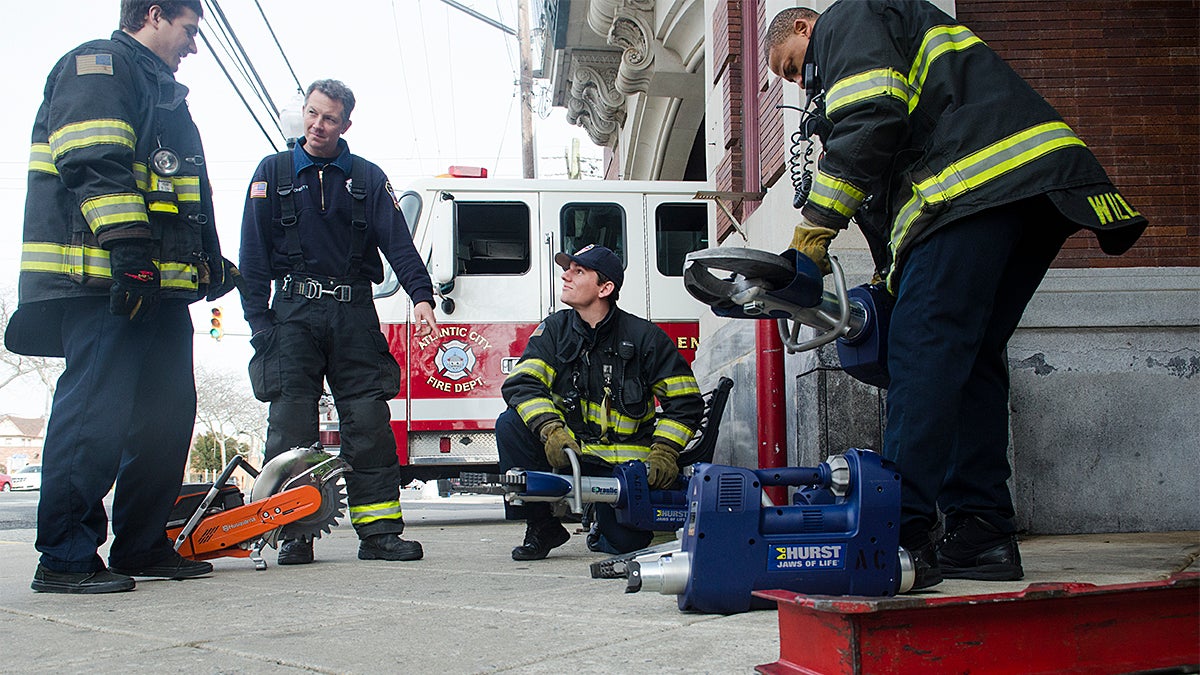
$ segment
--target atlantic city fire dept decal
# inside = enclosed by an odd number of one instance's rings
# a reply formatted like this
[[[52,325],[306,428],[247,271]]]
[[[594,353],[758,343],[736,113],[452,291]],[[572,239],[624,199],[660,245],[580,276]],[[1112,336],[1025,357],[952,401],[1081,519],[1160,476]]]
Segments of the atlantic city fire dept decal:
[[[433,361],[437,371],[436,375],[428,375],[427,384],[440,391],[451,393],[461,393],[469,391],[484,384],[484,378],[474,374],[478,361],[475,350],[483,351],[491,347],[489,341],[478,332],[465,327],[441,327],[443,341],[439,345]]]

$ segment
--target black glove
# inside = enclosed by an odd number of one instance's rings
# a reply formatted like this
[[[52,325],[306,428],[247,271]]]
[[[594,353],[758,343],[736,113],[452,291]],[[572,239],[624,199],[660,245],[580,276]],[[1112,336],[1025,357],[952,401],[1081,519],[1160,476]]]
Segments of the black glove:
[[[152,313],[158,302],[160,287],[160,278],[159,271],[151,257],[151,243],[143,240],[127,240],[114,243],[110,251],[110,266],[114,283],[111,287],[109,309],[114,315],[126,316],[132,320],[142,320]]]
[[[236,287],[240,291],[243,279],[239,269],[230,261],[222,257],[210,266],[210,281],[206,298],[210,302],[216,300],[225,295]]]

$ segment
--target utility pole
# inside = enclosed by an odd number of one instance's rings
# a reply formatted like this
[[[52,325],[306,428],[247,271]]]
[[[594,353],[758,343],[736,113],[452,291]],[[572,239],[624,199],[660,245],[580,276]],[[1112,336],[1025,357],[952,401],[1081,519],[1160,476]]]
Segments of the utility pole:
[[[520,61],[519,72],[519,91],[521,111],[523,178],[535,178],[535,153],[532,116],[532,87],[531,42],[529,22],[529,0],[518,0],[518,29],[516,33],[519,44]],[[513,34],[512,29],[454,0],[440,0],[444,3],[509,34]]]
[[[523,177],[527,179],[535,178],[535,148],[533,135],[532,108],[533,103],[532,96],[531,42],[529,22],[529,0],[518,0],[518,39],[520,50],[520,89]]]

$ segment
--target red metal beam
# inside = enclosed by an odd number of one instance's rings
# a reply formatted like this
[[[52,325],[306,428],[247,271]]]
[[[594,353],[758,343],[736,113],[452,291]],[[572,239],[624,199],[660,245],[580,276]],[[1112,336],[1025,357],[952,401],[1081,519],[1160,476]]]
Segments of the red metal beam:
[[[756,392],[758,435],[758,455],[759,469],[773,469],[787,466],[787,433],[784,359],[782,342],[775,320],[757,320],[756,325],[757,371]],[[771,486],[763,489],[774,504],[787,504],[787,488],[782,486]]]
[[[761,674],[947,673],[1106,674],[1181,667],[1196,668],[1200,660],[1200,573],[1184,573],[1163,581],[1104,586],[1088,584],[1034,584],[1019,592],[969,596],[907,596],[879,599],[812,596],[777,590],[755,592],[756,596],[776,601],[779,608],[780,660],[756,667]]]

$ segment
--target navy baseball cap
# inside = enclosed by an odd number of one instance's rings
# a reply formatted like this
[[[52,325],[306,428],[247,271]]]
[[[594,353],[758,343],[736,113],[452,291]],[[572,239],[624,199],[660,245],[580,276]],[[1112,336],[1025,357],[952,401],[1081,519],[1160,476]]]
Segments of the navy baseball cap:
[[[588,244],[573,254],[562,252],[557,253],[554,259],[557,264],[565,270],[569,268],[571,261],[582,267],[599,272],[613,282],[616,289],[620,290],[623,283],[624,273],[623,265],[619,257],[609,248],[595,244]]]

